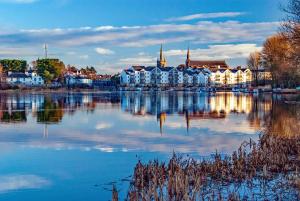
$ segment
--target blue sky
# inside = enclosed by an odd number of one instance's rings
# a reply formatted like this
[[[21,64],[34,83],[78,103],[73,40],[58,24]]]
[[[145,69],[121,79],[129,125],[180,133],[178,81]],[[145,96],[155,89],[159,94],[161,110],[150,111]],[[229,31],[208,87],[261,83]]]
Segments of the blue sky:
[[[114,73],[125,67],[133,64],[154,65],[161,42],[164,46],[165,54],[169,65],[174,66],[183,63],[187,46],[191,47],[192,59],[224,59],[232,66],[245,65],[245,59],[251,51],[260,50],[264,39],[277,31],[284,14],[279,9],[280,3],[284,4],[287,0],[159,0],[68,0],[0,0],[0,58],[21,58],[30,61],[43,56],[43,44],[48,43],[50,56],[62,59],[65,63],[80,66],[93,65],[102,73]]]

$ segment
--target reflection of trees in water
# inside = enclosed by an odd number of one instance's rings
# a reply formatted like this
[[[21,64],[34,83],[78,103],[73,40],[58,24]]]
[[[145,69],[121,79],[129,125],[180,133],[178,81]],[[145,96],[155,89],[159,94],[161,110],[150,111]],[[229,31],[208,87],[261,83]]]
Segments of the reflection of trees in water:
[[[8,123],[15,123],[26,122],[27,120],[27,118],[25,108],[26,105],[23,103],[13,103],[7,104],[8,95],[6,94],[1,94],[0,97],[0,118],[1,122]],[[14,97],[18,100],[20,100],[20,96],[18,95]]]
[[[37,123],[45,123],[49,124],[54,123],[58,123],[62,121],[64,115],[74,115],[78,111],[85,111],[88,113],[93,113],[95,110],[98,104],[106,104],[111,107],[118,106],[120,102],[120,98],[119,94],[113,93],[99,94],[99,95],[90,93],[86,94],[80,93],[62,93],[40,94],[33,94],[29,93],[19,94],[1,94],[0,99],[0,122],[11,123],[27,122],[27,115],[32,114],[32,117],[37,119]]]
[[[251,126],[259,130],[266,130],[270,133],[287,137],[296,134],[300,134],[299,127],[300,129],[300,109],[299,105],[295,104],[289,104],[285,103],[282,99],[274,97],[262,97],[258,98],[253,98],[253,107],[251,111],[248,116],[248,120]]]
[[[274,135],[278,135],[290,138],[291,137],[295,135],[300,135],[300,106],[297,104],[288,104],[284,103],[281,101],[274,99],[272,105],[272,109],[271,109],[269,117],[265,119],[265,124],[264,126],[266,130]]]
[[[9,123],[26,122],[27,120],[26,114],[25,111],[17,111],[9,113],[10,112],[4,111],[6,112],[2,112],[1,118],[1,122]]]
[[[64,113],[63,106],[61,101],[55,101],[51,100],[51,97],[47,96],[46,98],[45,96],[44,102],[42,106],[37,112],[37,122],[41,123],[45,123],[49,124],[54,123],[58,123],[62,120]]]

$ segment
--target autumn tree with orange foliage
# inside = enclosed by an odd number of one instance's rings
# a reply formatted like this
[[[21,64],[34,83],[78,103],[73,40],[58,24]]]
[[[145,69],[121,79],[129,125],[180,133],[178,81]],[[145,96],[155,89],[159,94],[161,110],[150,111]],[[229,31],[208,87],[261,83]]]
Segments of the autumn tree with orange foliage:
[[[286,37],[282,34],[278,34],[268,38],[264,43],[262,53],[261,51],[263,66],[271,72],[274,85],[282,87],[291,87],[296,85],[298,74],[296,73],[297,69],[297,65],[293,65],[292,58],[293,53],[294,55],[294,50]]]
[[[248,65],[251,69],[256,70],[258,65],[260,65],[271,72],[273,83],[273,87],[295,87],[300,85],[300,0],[288,0],[287,5],[283,7],[283,11],[286,13],[286,18],[285,18],[279,33],[269,37],[265,42],[263,46],[263,49],[260,53],[256,52],[251,53],[248,59]]]

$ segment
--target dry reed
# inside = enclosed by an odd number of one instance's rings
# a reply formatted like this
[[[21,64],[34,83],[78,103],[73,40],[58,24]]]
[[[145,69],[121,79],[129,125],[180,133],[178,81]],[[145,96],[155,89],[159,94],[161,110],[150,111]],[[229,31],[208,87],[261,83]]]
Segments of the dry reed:
[[[139,161],[136,165],[126,200],[135,201],[144,201],[153,200],[158,201],[169,200],[173,201],[188,200],[295,200],[299,199],[298,191],[300,187],[299,171],[300,163],[300,139],[299,135],[287,137],[263,133],[257,143],[251,140],[242,144],[239,149],[230,156],[223,157],[218,153],[214,153],[212,160],[196,160],[192,158],[186,158],[174,154],[168,163],[162,163],[157,160],[144,164]]]

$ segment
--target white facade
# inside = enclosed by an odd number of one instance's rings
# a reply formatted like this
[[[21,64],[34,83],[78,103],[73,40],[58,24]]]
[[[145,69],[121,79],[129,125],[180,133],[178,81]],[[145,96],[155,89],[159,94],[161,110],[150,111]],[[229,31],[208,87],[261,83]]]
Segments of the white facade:
[[[148,71],[146,70],[144,71],[145,79],[145,84],[147,85],[151,84],[151,79],[152,71]]]
[[[185,72],[184,75],[184,85],[188,86],[192,86],[194,83],[194,76],[192,72]]]
[[[120,75],[120,83],[123,85],[129,85],[130,83],[130,73],[125,70],[123,70]]]
[[[160,84],[169,84],[169,72],[167,71],[161,71],[160,74]]]
[[[91,86],[93,83],[94,82],[90,79],[86,77],[80,76],[75,76],[67,75],[69,76],[65,76],[65,80],[67,85],[69,86],[76,85],[84,85]]]
[[[196,85],[203,86],[207,86],[208,82],[208,75],[202,71],[198,72],[200,73],[195,73],[194,76],[194,84]]]
[[[180,86],[181,85],[185,82],[184,81],[183,71],[178,71],[178,78],[177,82]]]
[[[148,86],[154,84],[165,86],[179,86],[183,85],[188,86],[233,86],[235,85],[246,86],[252,82],[252,74],[251,70],[247,69],[218,69],[211,71],[205,68],[200,69],[194,68],[183,69],[172,67],[132,67],[129,69],[121,71],[121,76],[120,80],[122,85],[130,85],[132,86],[137,85]]]
[[[34,72],[18,73],[8,72],[8,76],[6,78],[6,82],[11,85],[16,85],[33,86],[40,86],[44,85],[44,81],[42,77],[38,75]]]

